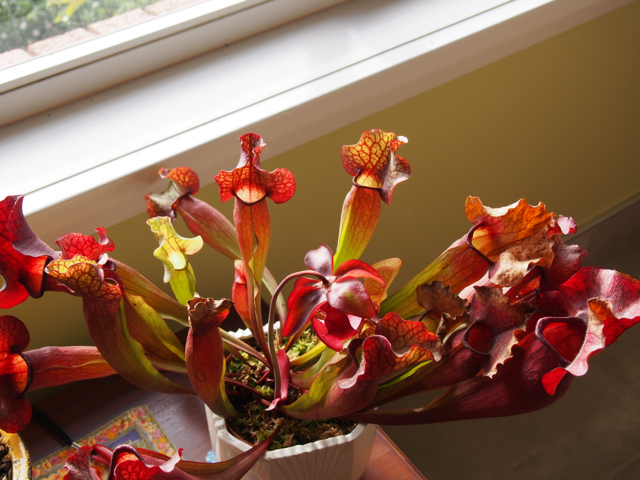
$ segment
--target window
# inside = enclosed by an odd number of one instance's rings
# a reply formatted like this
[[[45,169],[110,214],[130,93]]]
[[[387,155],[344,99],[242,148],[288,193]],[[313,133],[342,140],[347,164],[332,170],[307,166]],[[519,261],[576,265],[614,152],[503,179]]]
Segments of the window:
[[[40,55],[107,33],[157,18],[157,17],[205,0],[0,0],[0,52],[9,52],[0,56],[0,68]],[[202,7],[192,10],[191,19],[217,12],[222,16],[233,6],[240,8],[248,6],[248,0],[237,0],[233,2],[209,1],[204,12]]]
[[[0,93],[4,106],[0,111],[0,126],[45,110],[168,66],[321,9],[345,1],[339,0],[206,0],[119,30],[104,34],[83,42],[37,56],[27,61],[0,70]]]
[[[0,195],[26,192],[25,212],[37,230],[53,236],[62,231],[91,231],[96,215],[115,224],[144,209],[138,192],[160,190],[165,184],[155,175],[160,166],[186,165],[196,169],[205,181],[237,158],[237,135],[254,129],[269,140],[271,155],[305,142],[420,93],[625,4],[630,0],[370,0],[352,0],[225,46],[221,48],[0,128],[0,147],[3,176]],[[68,73],[90,86],[105,79],[82,71],[91,64],[53,77],[39,96],[70,89]],[[39,103],[18,97],[21,89],[1,94],[0,101],[18,110],[37,111]],[[224,18],[233,29],[235,17],[263,7],[265,3]],[[112,56],[94,63],[112,62]],[[28,86],[38,92],[39,82]],[[162,51],[163,39],[154,43]]]

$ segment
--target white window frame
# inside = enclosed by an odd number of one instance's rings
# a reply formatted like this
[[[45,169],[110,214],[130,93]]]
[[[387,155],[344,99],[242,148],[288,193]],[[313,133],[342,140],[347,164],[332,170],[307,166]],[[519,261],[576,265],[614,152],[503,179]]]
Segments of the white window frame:
[[[29,60],[0,70],[0,94],[3,102],[0,111],[0,127],[35,114],[166,67],[301,17],[346,1],[336,0],[207,0],[71,46],[35,57]]]
[[[32,225],[47,242],[68,231],[90,232],[97,226],[109,226],[144,211],[143,193],[162,190],[166,184],[155,175],[159,167],[185,165],[197,170],[203,183],[209,183],[219,168],[232,168],[237,160],[237,135],[252,130],[267,138],[270,157],[309,141],[622,6],[632,0],[506,0],[459,19],[444,6],[476,8],[483,0],[352,0],[206,54],[0,129],[0,164],[3,171],[15,173],[2,176],[0,194],[16,194],[21,185],[26,189],[25,210]],[[404,15],[426,15],[438,11],[446,21],[438,27],[436,14],[431,25],[402,20]],[[212,80],[205,72],[213,72],[220,95],[210,98],[202,94]],[[65,162],[84,157],[88,161],[61,175]],[[155,137],[137,127],[142,120],[161,130]],[[41,184],[28,183],[39,172],[43,180]],[[309,44],[309,49],[285,47]],[[266,65],[277,72],[260,72]],[[314,55],[313,62],[303,56]]]

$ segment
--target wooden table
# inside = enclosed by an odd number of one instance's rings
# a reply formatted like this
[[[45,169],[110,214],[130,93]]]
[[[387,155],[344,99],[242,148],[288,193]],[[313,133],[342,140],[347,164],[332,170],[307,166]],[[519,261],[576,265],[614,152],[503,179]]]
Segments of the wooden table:
[[[140,389],[117,376],[104,378],[78,383],[40,402],[36,406],[62,427],[74,439],[79,439],[97,429],[122,413],[136,406],[147,405],[151,411],[175,445],[184,449],[183,459],[202,462],[211,448],[203,404],[198,397],[183,395],[164,395]],[[363,480],[420,479],[425,478],[404,455],[382,430],[378,429],[370,462],[362,478]],[[62,447],[40,427],[32,422],[22,435],[29,448],[32,460],[38,460]],[[181,383],[189,381],[182,376],[174,376],[173,380]]]

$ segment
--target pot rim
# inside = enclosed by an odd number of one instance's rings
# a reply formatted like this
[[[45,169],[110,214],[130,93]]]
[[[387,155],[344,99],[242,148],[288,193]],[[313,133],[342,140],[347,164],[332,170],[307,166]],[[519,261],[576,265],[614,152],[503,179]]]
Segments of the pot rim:
[[[267,460],[291,456],[335,446],[351,442],[357,439],[370,426],[376,429],[376,424],[359,423],[353,431],[348,434],[315,441],[302,445],[296,445],[266,452],[263,457]],[[219,434],[225,436],[225,441],[235,448],[243,452],[247,451],[251,448],[248,444],[238,439],[227,430],[226,421],[221,417],[215,414],[209,410]]]
[[[233,331],[226,332],[229,334],[241,340],[246,340],[253,337],[253,335],[250,329],[246,328],[247,329],[240,329]],[[275,332],[280,329],[280,321],[275,321],[273,327]],[[264,333],[268,333],[268,324],[263,325],[263,329]]]

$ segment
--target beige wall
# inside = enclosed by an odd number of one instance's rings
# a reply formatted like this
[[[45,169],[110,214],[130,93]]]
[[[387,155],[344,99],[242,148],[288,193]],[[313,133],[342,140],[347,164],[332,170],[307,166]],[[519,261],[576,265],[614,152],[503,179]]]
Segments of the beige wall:
[[[363,259],[371,262],[396,255],[406,261],[396,287],[416,273],[470,227],[463,213],[466,195],[478,195],[488,206],[501,207],[524,197],[531,203],[545,202],[551,211],[573,216],[582,226],[640,191],[640,2],[635,3],[425,93],[274,158],[265,154],[264,168],[289,168],[297,178],[298,192],[287,205],[271,205],[274,235],[269,265],[277,278],[303,267],[303,254],[323,242],[335,248],[341,203],[352,181],[340,165],[340,145],[356,143],[362,130],[380,128],[407,136],[410,142],[398,151],[412,163],[412,179],[396,188],[392,207],[384,206],[377,234]],[[600,476],[542,475],[540,456],[559,441],[538,429],[532,434],[520,432],[522,445],[488,436],[513,457],[499,456],[483,437],[496,424],[478,423],[466,430],[446,427],[414,427],[410,439],[420,436],[433,444],[434,457],[410,454],[431,479],[507,478],[504,461],[510,466],[514,478],[604,478]],[[39,300],[30,300],[15,313],[27,323],[32,332],[32,348],[46,344],[87,343],[78,299],[50,294]],[[156,243],[141,215],[108,229],[117,246],[114,256],[160,282],[163,266],[150,255]],[[232,273],[229,263],[218,254],[200,253],[195,268],[201,294],[219,297],[229,295]],[[493,473],[477,450],[468,461],[455,461],[455,455],[465,452],[465,444],[486,451],[491,464],[500,465]],[[209,185],[198,196],[218,205],[217,188]],[[526,417],[513,425],[535,428],[540,419],[557,417]],[[410,448],[405,429],[394,431],[405,448]],[[589,469],[607,462],[604,473],[612,471],[610,459],[590,462]],[[601,405],[602,393],[584,393]],[[612,428],[630,428],[628,421],[622,418]],[[629,355],[636,351],[628,345],[617,351]],[[568,402],[565,413],[578,412]],[[235,165],[237,158],[228,158],[229,169]],[[595,420],[605,431],[608,421]],[[640,376],[638,369],[623,374]],[[230,214],[231,202],[221,208]]]

